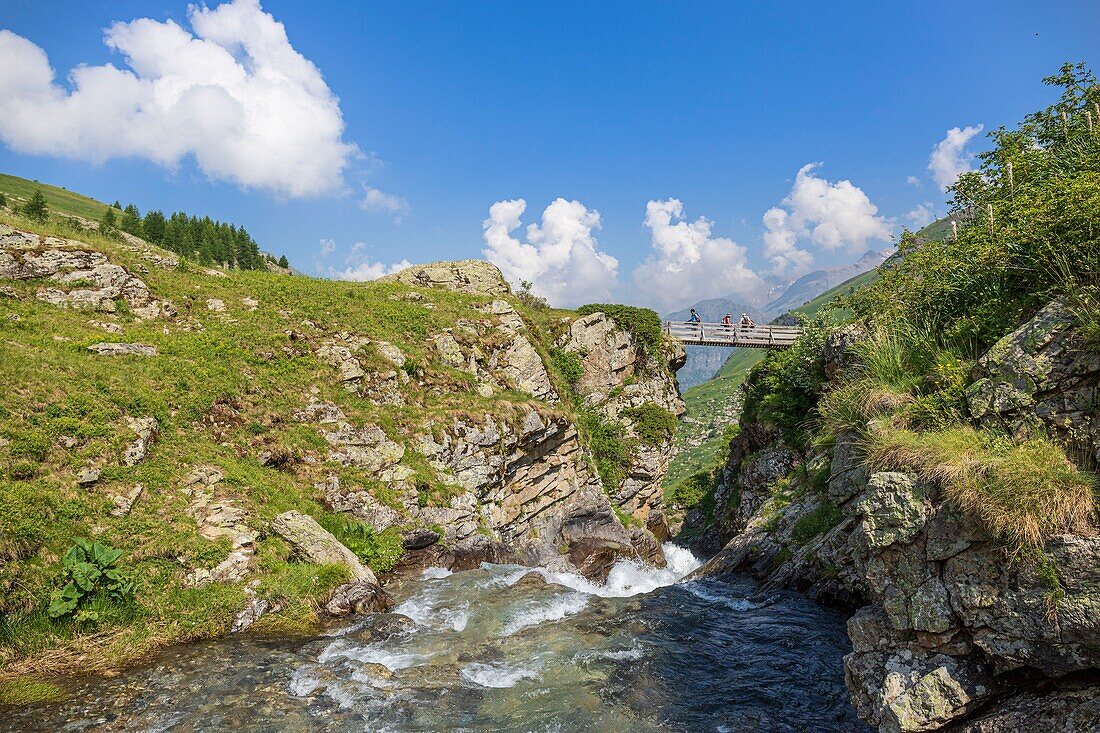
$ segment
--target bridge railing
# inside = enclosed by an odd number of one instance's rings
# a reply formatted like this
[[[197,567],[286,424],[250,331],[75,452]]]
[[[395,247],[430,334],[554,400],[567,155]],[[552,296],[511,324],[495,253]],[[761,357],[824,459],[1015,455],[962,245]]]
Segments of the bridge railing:
[[[802,332],[802,328],[791,326],[781,326],[768,324],[745,327],[738,324],[677,322],[670,321],[664,323],[665,333],[670,337],[689,343],[711,345],[742,346],[764,348],[785,348],[790,346]]]

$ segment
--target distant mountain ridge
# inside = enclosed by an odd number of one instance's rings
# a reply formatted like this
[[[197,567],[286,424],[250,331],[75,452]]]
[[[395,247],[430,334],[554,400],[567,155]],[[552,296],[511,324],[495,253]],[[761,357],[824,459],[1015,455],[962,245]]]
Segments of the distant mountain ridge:
[[[803,305],[832,288],[858,275],[876,268],[893,253],[893,248],[878,251],[869,250],[853,263],[823,267],[806,274],[786,285],[777,280],[764,299],[735,293],[723,297],[700,300],[692,306],[705,322],[719,322],[727,312],[736,320],[745,312],[757,322],[766,322]],[[688,389],[714,377],[730,352],[722,347],[687,347],[687,362],[676,374],[682,389]],[[687,321],[691,308],[686,308],[665,315],[667,321]],[[772,300],[765,301],[770,295]]]
[[[777,298],[768,303],[763,309],[769,319],[799,307],[831,288],[853,277],[878,267],[893,253],[893,249],[868,250],[857,260],[849,264],[825,267],[806,274],[796,280]]]

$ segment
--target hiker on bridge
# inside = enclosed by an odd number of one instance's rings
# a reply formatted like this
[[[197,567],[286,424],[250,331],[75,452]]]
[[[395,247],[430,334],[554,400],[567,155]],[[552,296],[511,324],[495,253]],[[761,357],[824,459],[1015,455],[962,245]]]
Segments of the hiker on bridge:
[[[721,322],[722,324],[722,329],[726,335],[727,339],[733,329],[732,326],[732,322],[731,313],[726,313]]]
[[[741,317],[739,322],[740,328],[745,329],[753,329],[756,325],[754,321],[744,312]]]
[[[702,338],[703,332],[701,319],[695,308],[690,308],[689,323],[695,325],[699,330],[699,337]]]

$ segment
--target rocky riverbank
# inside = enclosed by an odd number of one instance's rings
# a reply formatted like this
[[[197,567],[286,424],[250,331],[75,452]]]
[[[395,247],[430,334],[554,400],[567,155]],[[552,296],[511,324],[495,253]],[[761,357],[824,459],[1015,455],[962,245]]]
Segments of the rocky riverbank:
[[[747,420],[734,440],[715,498],[715,518],[699,545],[723,548],[698,572],[698,577],[726,577],[747,571],[770,587],[794,587],[823,602],[855,610],[847,625],[853,651],[845,657],[846,682],[859,716],[884,733],[903,731],[999,732],[1041,730],[1075,733],[1100,729],[1100,544],[1093,515],[1078,522],[1076,530],[1047,534],[1037,546],[1015,548],[983,518],[946,497],[943,482],[918,471],[881,470],[868,460],[867,434],[852,430],[798,451],[775,426]],[[1100,453],[1100,356],[1083,348],[1064,302],[1056,300],[979,358],[964,393],[974,423],[997,426],[1018,437],[1040,432],[1062,438],[1082,467],[1095,467]],[[841,388],[855,368],[852,346],[867,337],[855,326],[829,336],[821,355],[825,378],[822,395]]]
[[[630,559],[664,565],[661,547],[648,525],[666,539],[660,485],[671,451],[670,426],[683,409],[673,374],[684,353],[671,344],[643,348],[630,324],[596,311],[585,315],[524,306],[494,267],[479,261],[418,265],[379,283],[359,285],[192,266],[134,237],[108,239],[89,232],[77,239],[0,224],[0,345],[12,384],[1,408],[4,510],[0,515],[0,609],[5,615],[0,677],[113,666],[172,641],[256,629],[298,628],[323,612],[340,615],[386,607],[385,578],[395,568],[429,564],[457,569],[503,560],[604,578],[615,561]],[[40,621],[46,601],[64,585],[62,558],[78,536],[121,550],[117,571],[134,582],[134,602],[112,602],[98,611]],[[594,433],[614,435],[615,456],[604,460]],[[50,648],[60,651],[45,665],[37,657]],[[614,484],[600,473],[613,460]]]

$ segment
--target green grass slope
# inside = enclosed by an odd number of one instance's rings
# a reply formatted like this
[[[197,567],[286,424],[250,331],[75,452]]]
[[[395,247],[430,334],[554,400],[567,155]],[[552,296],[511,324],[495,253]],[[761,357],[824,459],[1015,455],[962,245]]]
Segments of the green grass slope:
[[[77,216],[99,222],[109,205],[60,187],[42,183],[11,175],[0,173],[0,191],[12,201],[8,203],[23,203],[28,200],[36,189],[41,190],[51,211],[63,214]]]

